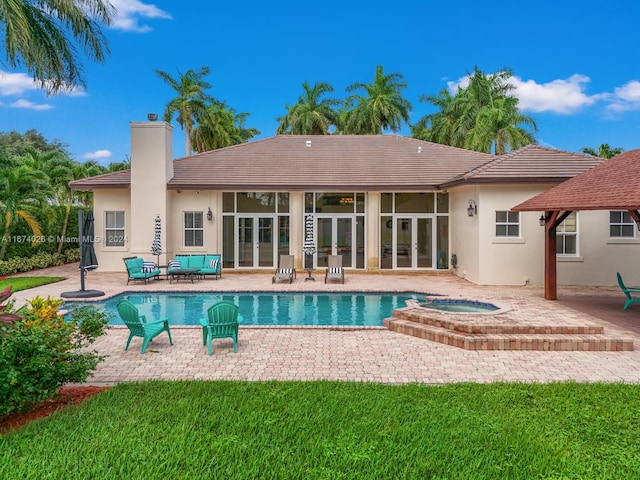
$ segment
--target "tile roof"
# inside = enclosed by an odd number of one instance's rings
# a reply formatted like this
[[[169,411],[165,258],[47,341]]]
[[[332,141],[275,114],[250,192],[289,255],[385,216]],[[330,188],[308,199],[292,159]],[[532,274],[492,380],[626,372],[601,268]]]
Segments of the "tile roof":
[[[555,210],[563,211],[574,210],[640,210],[640,148],[622,153],[611,159],[604,161],[599,165],[536,196],[516,206],[511,210],[518,211],[532,211]]]
[[[603,159],[576,153],[542,147],[535,145],[530,145],[497,157],[491,161],[442,184],[443,188],[464,184],[487,183],[557,183],[571,178],[580,173],[601,163]]]
[[[83,191],[91,191],[95,189],[128,189],[130,186],[130,170],[123,170],[78,180],[71,181],[69,184],[71,189]]]
[[[174,164],[174,177],[168,184],[169,188],[227,189],[232,190],[251,189],[316,190],[381,190],[436,189],[440,183],[489,161],[493,157],[485,154],[394,135],[332,135],[324,136],[280,135],[266,139],[208,152],[177,160]]]

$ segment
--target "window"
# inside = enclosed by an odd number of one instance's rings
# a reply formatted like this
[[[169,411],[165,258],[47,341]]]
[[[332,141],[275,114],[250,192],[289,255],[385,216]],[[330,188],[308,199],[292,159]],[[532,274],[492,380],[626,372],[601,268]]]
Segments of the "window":
[[[184,212],[184,247],[201,247],[204,245],[203,240],[204,233],[203,228],[203,212]]]
[[[123,247],[125,244],[125,215],[124,211],[105,211],[105,246],[110,247]]]
[[[635,224],[628,211],[610,211],[610,237],[615,238],[634,238],[635,232]]]
[[[520,234],[519,229],[519,212],[503,211],[496,211],[496,237],[519,237]]]
[[[559,255],[577,255],[577,217],[576,212],[572,212],[556,229],[556,253]]]

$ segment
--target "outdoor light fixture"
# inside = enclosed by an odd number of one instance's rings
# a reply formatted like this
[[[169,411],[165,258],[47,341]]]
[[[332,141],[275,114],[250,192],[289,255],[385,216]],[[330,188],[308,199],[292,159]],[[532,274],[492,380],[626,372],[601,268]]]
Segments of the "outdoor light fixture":
[[[211,207],[208,207],[207,216],[207,220],[212,221],[213,217],[213,214],[210,208]]]
[[[544,227],[546,223],[547,219],[545,215],[543,214],[542,213],[539,219],[539,222],[540,226]]]
[[[155,113],[151,113],[147,114],[148,121],[157,121],[158,117],[159,116]]]
[[[472,217],[475,215],[477,215],[477,206],[474,200],[469,200],[468,206],[467,210],[468,216]]]

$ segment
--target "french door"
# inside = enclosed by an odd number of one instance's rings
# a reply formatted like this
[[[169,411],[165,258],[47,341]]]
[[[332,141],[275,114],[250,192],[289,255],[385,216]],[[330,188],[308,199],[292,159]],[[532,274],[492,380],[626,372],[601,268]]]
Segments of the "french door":
[[[236,265],[240,268],[275,268],[277,264],[277,250],[275,240],[277,239],[276,228],[276,216],[251,215],[237,216],[238,228],[236,239],[237,245],[235,251],[237,252]]]
[[[405,268],[409,269],[422,268],[434,268],[433,244],[434,232],[434,225],[433,218],[420,216],[404,216],[395,218],[394,226],[393,259],[393,268]]]
[[[353,247],[355,234],[357,225],[355,216],[337,216],[333,215],[328,217],[318,216],[316,220],[316,240],[317,250],[315,267],[320,268],[327,267],[327,255],[342,255],[342,263],[344,268],[352,268],[356,266],[356,257],[357,249]]]

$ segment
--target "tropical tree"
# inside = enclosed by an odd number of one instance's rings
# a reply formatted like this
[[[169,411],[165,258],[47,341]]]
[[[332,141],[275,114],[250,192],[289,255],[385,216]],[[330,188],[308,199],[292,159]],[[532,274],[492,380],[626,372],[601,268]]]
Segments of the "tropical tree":
[[[48,177],[40,171],[31,168],[25,165],[20,165],[14,168],[5,168],[0,170],[0,217],[3,223],[3,233],[0,251],[0,260],[4,259],[11,236],[11,227],[15,219],[21,219],[27,223],[36,239],[42,235],[39,223],[34,215],[36,209],[40,208],[51,195],[51,191]]]
[[[597,149],[587,147],[583,147],[580,151],[588,155],[607,159],[611,158],[623,152],[623,148],[616,147],[614,148],[610,147],[610,145],[605,143],[600,145]]]
[[[209,102],[217,103],[214,99],[206,94],[204,91],[212,86],[203,79],[210,73],[209,67],[203,66],[197,71],[191,69],[183,74],[178,71],[178,78],[171,77],[168,73],[160,70],[155,70],[156,74],[160,76],[178,95],[167,103],[164,114],[164,121],[171,122],[174,115],[177,115],[176,120],[185,133],[185,156],[191,155],[192,151],[191,138],[192,140],[192,131],[197,117],[204,115]]]
[[[466,87],[459,87],[454,97],[442,90],[437,97],[421,97],[421,101],[428,101],[440,109],[434,113],[424,117],[414,126],[414,131],[423,139],[477,151],[499,155],[511,150],[536,142],[533,132],[538,130],[534,119],[521,113],[518,107],[518,99],[512,93],[515,87],[509,82],[512,72],[508,69],[487,76],[475,66]]]
[[[198,115],[197,120],[198,124],[194,128],[192,132],[192,145],[194,150],[199,153],[242,143],[246,142],[251,138],[261,133],[256,129],[250,128],[245,128],[244,124],[249,114],[245,112],[236,114],[234,109],[230,108],[224,103],[215,102],[206,106],[205,111]]]
[[[399,131],[403,122],[408,123],[412,104],[401,95],[407,84],[401,81],[403,75],[399,73],[393,73],[385,75],[382,66],[377,66],[374,81],[368,84],[362,83],[355,83],[347,87],[346,92],[352,92],[358,90],[365,90],[365,95],[354,94],[348,97],[345,102],[345,108],[340,124],[346,134],[381,134],[384,130]]]
[[[49,141],[39,132],[35,129],[29,129],[22,134],[14,130],[5,133],[0,131],[0,147],[3,147],[8,155],[15,156],[24,156],[26,153],[26,148],[30,147],[43,152],[47,152],[52,150],[56,150],[67,155],[67,145],[57,140]]]
[[[0,1],[0,30],[4,35],[5,54],[8,65],[13,68],[24,67],[42,87],[53,93],[63,90],[69,90],[77,86],[86,87],[82,67],[77,51],[77,46],[81,47],[87,57],[94,61],[103,62],[109,51],[107,41],[100,28],[100,24],[110,25],[115,13],[113,6],[106,0],[41,0],[35,1],[15,0],[13,1]]]
[[[324,82],[316,82],[312,87],[306,81],[302,83],[303,93],[298,99],[297,103],[293,105],[285,105],[287,112],[284,116],[277,118],[279,125],[277,129],[277,134],[316,135],[327,135],[331,126],[337,126],[338,122],[338,112],[334,109],[343,103],[339,100],[327,98],[320,98],[324,95],[334,91],[333,87],[329,84]]]

